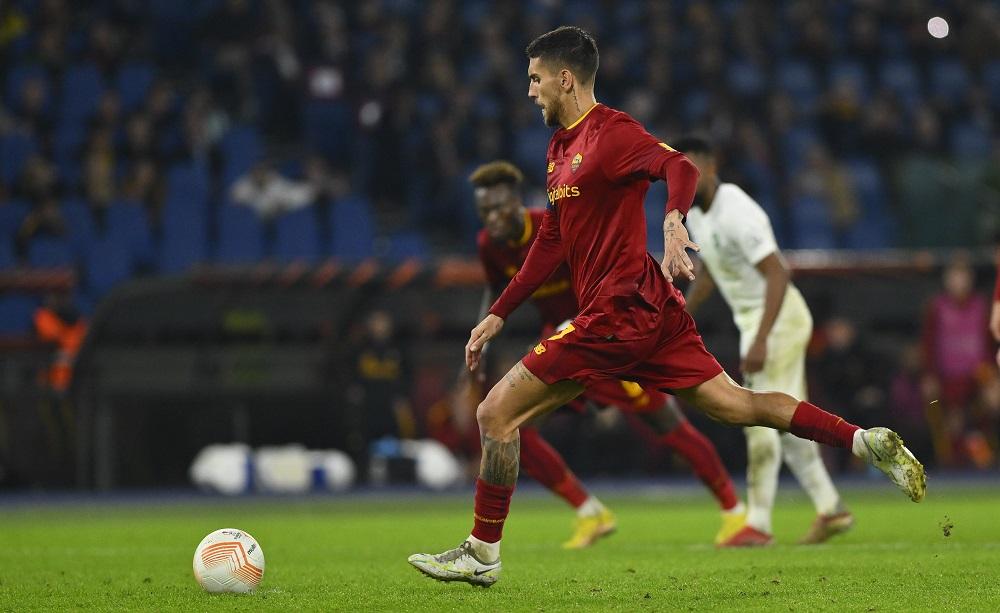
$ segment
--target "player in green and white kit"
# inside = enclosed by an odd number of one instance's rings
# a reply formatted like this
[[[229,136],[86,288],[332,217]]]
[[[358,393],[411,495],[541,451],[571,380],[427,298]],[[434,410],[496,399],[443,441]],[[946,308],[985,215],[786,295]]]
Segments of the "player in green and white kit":
[[[801,399],[806,399],[805,355],[813,324],[811,314],[799,290],[790,281],[790,274],[777,245],[767,213],[737,185],[719,182],[715,156],[709,143],[693,136],[673,144],[674,148],[684,153],[701,171],[694,206],[690,209],[686,223],[693,240],[699,244],[702,267],[688,293],[688,309],[692,314],[717,287],[730,308],[740,335],[741,368],[746,388],[784,392]],[[799,542],[817,544],[849,529],[855,520],[843,505],[822,460],[817,443],[769,428],[756,426],[745,428],[748,451],[748,513],[745,527],[722,546],[763,546],[773,543],[771,517],[782,457],[812,500],[818,515],[809,532]]]

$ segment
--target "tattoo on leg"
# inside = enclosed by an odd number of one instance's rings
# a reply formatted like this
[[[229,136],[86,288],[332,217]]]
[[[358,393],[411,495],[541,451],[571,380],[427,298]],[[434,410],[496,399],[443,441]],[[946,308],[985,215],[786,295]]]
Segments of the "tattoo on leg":
[[[509,487],[514,485],[517,478],[519,465],[520,443],[519,436],[512,441],[504,442],[485,436],[481,436],[482,442],[482,455],[480,476],[485,482]]]

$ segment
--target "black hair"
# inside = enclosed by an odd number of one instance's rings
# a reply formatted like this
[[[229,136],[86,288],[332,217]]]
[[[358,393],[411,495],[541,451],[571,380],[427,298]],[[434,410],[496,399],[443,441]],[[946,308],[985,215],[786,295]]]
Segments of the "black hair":
[[[700,136],[694,135],[687,135],[676,140],[670,143],[670,146],[677,151],[687,154],[694,154],[715,155],[714,148],[709,140]]]
[[[543,61],[558,63],[560,68],[567,67],[585,84],[593,83],[599,64],[599,55],[595,39],[590,33],[576,26],[562,26],[536,38],[526,47],[525,52],[528,58],[539,58]]]

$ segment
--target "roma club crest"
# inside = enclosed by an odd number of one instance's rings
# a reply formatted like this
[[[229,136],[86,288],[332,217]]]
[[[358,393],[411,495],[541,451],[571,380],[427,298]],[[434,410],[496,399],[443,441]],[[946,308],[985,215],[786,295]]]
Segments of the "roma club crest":
[[[571,169],[572,173],[575,173],[581,164],[583,159],[582,153],[577,153],[572,160],[571,165]]]

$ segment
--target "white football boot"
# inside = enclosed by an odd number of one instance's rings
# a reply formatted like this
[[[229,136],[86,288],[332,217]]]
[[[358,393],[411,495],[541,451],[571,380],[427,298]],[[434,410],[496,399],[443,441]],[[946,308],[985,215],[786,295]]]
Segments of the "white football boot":
[[[501,571],[501,563],[499,559],[490,563],[484,562],[477,557],[469,540],[458,547],[436,555],[420,553],[411,555],[408,559],[409,563],[424,574],[440,581],[462,581],[484,587],[489,587],[499,579]]]
[[[905,446],[900,436],[888,428],[877,427],[859,431],[855,438],[854,453],[882,471],[914,502],[919,502],[924,498],[926,491],[926,478],[924,467]]]

